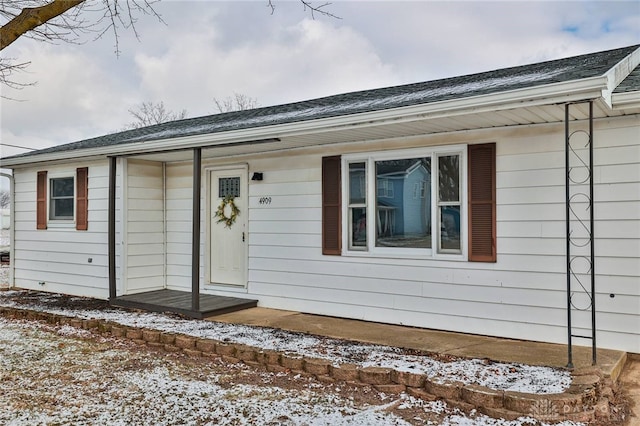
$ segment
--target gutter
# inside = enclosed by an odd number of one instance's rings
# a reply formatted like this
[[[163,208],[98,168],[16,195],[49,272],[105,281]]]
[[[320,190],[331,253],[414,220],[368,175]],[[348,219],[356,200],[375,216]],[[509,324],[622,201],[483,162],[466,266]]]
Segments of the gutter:
[[[612,109],[616,110],[629,109],[640,109],[640,91],[634,91],[636,92],[613,93],[611,97],[611,105]]]
[[[346,129],[363,128],[388,124],[394,124],[477,113],[535,106],[558,104],[600,98],[608,86],[609,80],[608,76],[598,76],[574,81],[550,84],[538,87],[513,90],[494,94],[483,95],[391,109],[276,125],[263,126],[224,132],[120,144],[94,148],[64,151],[4,160],[3,167],[13,167],[41,162],[68,160],[90,156],[127,155],[202,147],[213,147],[239,143],[249,144],[271,139],[322,133]]]

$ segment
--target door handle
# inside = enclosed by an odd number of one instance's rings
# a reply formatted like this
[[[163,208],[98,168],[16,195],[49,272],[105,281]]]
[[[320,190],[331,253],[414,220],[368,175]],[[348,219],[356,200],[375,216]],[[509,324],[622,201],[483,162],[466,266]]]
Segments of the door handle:
[[[242,232],[242,242],[245,242],[245,232]]]

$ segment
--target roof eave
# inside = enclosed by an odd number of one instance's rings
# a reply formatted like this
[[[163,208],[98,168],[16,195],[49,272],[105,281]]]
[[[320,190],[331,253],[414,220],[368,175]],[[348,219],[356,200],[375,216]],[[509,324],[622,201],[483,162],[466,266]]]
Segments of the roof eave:
[[[608,71],[605,75],[607,79],[607,85],[603,92],[602,96],[604,101],[610,108],[614,108],[615,101],[613,99],[614,95],[616,98],[620,94],[615,94],[614,91],[620,84],[625,79],[629,76],[634,69],[640,65],[640,47],[624,58]]]
[[[210,147],[275,138],[340,130],[342,128],[378,126],[387,123],[397,123],[456,116],[468,114],[544,105],[551,105],[600,98],[608,87],[609,79],[607,75],[566,82],[554,83],[536,87],[512,90],[496,93],[362,113],[276,125],[266,126],[223,132],[140,142],[126,143],[101,147],[32,155],[4,160],[2,167],[11,168],[43,162],[70,160],[88,157],[103,157],[138,154],[201,147]]]

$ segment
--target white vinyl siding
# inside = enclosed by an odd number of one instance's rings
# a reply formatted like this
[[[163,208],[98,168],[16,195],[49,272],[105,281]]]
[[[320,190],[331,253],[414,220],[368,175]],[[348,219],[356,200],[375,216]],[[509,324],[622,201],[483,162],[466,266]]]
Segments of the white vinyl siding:
[[[126,254],[126,294],[130,294],[161,289],[165,288],[164,207],[164,180],[162,163],[133,160],[129,159],[127,163],[127,173],[126,177],[127,191],[126,216],[127,230],[126,239],[127,243]]]
[[[48,166],[29,169],[19,169],[14,172],[15,192],[15,218],[14,257],[12,261],[14,268],[14,286],[21,288],[56,292],[107,299],[108,295],[108,250],[107,245],[108,167],[107,162],[92,162],[80,164]],[[49,175],[58,176],[66,175],[73,176],[78,166],[90,168],[88,187],[89,198],[88,231],[80,231],[67,227],[50,227],[45,230],[36,230],[36,176],[38,170],[47,170]],[[117,226],[118,239],[121,239],[121,227]],[[120,256],[120,245],[116,254]],[[120,203],[116,206],[119,212]],[[118,196],[122,195],[118,189]]]
[[[521,339],[566,343],[566,316],[564,132],[563,125],[544,125],[524,128],[430,136],[421,140],[398,140],[356,145],[363,154],[378,149],[410,149],[456,144],[497,142],[497,263],[482,263],[433,258],[344,256],[322,256],[321,156],[359,153],[347,145],[290,153],[280,153],[229,160],[226,165],[248,164],[250,177],[253,171],[264,172],[264,181],[249,181],[248,286],[240,295],[258,299],[261,306],[374,321]],[[107,236],[108,168],[107,161],[15,170],[15,283],[17,287],[104,298],[108,297]],[[595,234],[598,346],[640,353],[640,154],[638,117],[595,121]],[[127,176],[120,176],[117,197],[117,277],[122,277],[121,241],[126,244],[127,285],[147,283],[189,292],[191,287],[192,163],[167,163],[164,180],[161,163],[144,162],[119,160],[118,174],[127,162]],[[36,230],[36,171],[72,174],[77,166],[89,166],[89,230],[80,232],[67,228]],[[207,222],[205,180],[203,176],[200,284],[203,292],[237,297],[240,292],[204,283]],[[575,315],[576,333],[587,333],[588,313]],[[204,160],[203,168],[225,165],[215,160]],[[121,233],[122,218],[128,219],[126,236]],[[271,204],[260,204],[261,197],[270,197]],[[123,195],[127,199],[124,213],[120,206]],[[119,280],[118,294],[126,290]],[[588,340],[574,343],[588,345]]]
[[[167,164],[166,169],[166,245],[167,255],[166,280],[168,289],[187,291],[191,291],[192,256],[191,252],[192,242],[192,201],[193,167],[191,163],[180,164]],[[202,283],[202,267],[205,257],[204,245],[205,215],[202,213],[201,228],[201,267],[200,278]],[[203,210],[205,203],[203,199],[202,204]],[[203,186],[206,180],[203,178]]]
[[[564,135],[562,126],[544,126],[538,136],[534,132],[482,134],[482,142],[497,141],[497,208],[498,260],[495,264],[427,259],[343,256],[322,256],[321,251],[321,154],[273,160],[249,161],[250,169],[264,171],[265,181],[250,184],[249,267],[248,296],[258,298],[261,306],[368,320],[506,337],[566,343],[565,199],[564,190]],[[640,352],[640,190],[640,179],[636,170],[640,167],[640,149],[637,145],[637,127],[607,128],[597,122],[595,135],[596,219],[596,295],[599,346]],[[589,333],[579,328],[589,325],[589,313],[576,313],[573,318],[577,333]],[[258,199],[265,196],[273,198],[271,205],[259,205]],[[463,142],[473,142],[473,134],[468,134]],[[618,176],[620,166],[627,170],[623,177]],[[588,345],[589,341],[578,341],[573,343]]]

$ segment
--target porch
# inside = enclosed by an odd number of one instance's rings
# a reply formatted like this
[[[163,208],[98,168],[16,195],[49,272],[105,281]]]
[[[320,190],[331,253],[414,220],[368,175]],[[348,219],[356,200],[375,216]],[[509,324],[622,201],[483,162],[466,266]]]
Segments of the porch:
[[[194,310],[192,297],[192,293],[180,291],[163,289],[154,291],[121,296],[110,299],[111,306],[138,309],[155,312],[171,312],[197,319],[202,319],[207,317],[229,313],[257,306],[258,300],[203,294],[198,295],[198,303]]]

